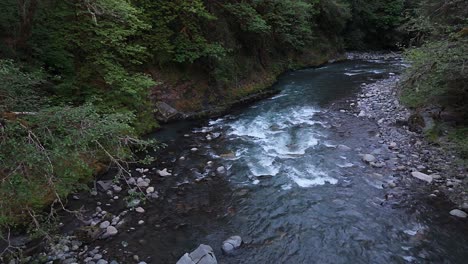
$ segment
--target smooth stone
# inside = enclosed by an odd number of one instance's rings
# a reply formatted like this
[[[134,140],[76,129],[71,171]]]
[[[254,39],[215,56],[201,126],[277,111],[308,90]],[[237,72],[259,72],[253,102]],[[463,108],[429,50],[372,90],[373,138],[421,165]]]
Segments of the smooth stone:
[[[369,154],[365,154],[364,156],[363,154],[362,160],[368,163],[375,162],[376,160],[376,159],[373,155]]]
[[[110,236],[116,235],[118,232],[118,230],[113,226],[108,226],[106,229],[106,234]]]
[[[191,151],[194,152],[198,151],[198,148],[192,148]]]
[[[139,213],[144,213],[145,211],[142,207],[138,207],[134,209],[136,210],[135,211]]]
[[[98,261],[96,264],[108,264],[108,261],[101,259],[99,260]]]
[[[415,171],[411,173],[412,176],[418,179],[425,181],[429,183],[431,183],[433,179],[432,177],[426,174],[416,171]]]
[[[468,215],[467,213],[458,209],[455,209],[450,211],[450,215],[455,216],[461,218],[466,218]]]

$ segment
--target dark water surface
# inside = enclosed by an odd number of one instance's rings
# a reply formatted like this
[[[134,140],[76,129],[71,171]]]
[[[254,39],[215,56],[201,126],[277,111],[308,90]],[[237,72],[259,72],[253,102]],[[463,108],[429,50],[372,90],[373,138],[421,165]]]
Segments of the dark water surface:
[[[359,153],[369,153],[381,147],[376,136],[378,130],[374,122],[332,109],[329,104],[356,93],[363,82],[371,82],[399,71],[402,66],[401,61],[347,61],[316,69],[306,69],[284,74],[277,84],[282,93],[190,131],[190,137],[184,137],[188,127],[181,126],[168,129],[166,135],[178,130],[182,131],[173,143],[164,136],[170,146],[169,151],[173,158],[165,164],[174,173],[171,190],[155,205],[147,210],[146,224],[133,233],[122,235],[126,241],[144,240],[141,246],[133,246],[141,255],[152,256],[152,263],[175,263],[183,253],[192,250],[202,243],[213,246],[219,263],[468,263],[467,231],[462,222],[449,217],[445,204],[429,199],[430,190],[422,184],[414,186],[403,185],[393,190],[382,188],[382,184],[395,179],[395,172],[385,168],[381,169],[372,168],[362,163]],[[232,235],[240,235],[246,243],[234,256],[224,256],[220,249],[222,241]],[[227,175],[214,176],[217,166],[227,167]],[[345,152],[334,147],[341,143],[353,149]],[[220,138],[207,140],[206,135],[220,133]],[[209,160],[215,163],[212,167],[206,165]],[[382,150],[380,155],[393,155]],[[199,150],[190,151],[194,146]]]

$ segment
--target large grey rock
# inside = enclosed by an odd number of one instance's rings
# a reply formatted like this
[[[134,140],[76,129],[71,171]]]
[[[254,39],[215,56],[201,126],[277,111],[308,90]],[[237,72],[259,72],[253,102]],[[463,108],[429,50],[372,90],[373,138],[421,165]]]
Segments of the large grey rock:
[[[431,183],[433,179],[432,177],[426,174],[416,171],[415,171],[411,173],[412,176],[418,179],[425,181],[429,183]]]
[[[185,253],[177,262],[176,264],[195,264],[188,253]]]
[[[233,253],[233,251],[241,246],[242,242],[242,238],[239,236],[233,236],[224,241],[222,246],[222,250],[225,254],[229,254]]]
[[[466,218],[468,215],[467,213],[458,209],[455,209],[450,211],[450,215],[455,216],[461,218]]]
[[[166,122],[172,119],[174,119],[180,116],[181,114],[180,112],[171,106],[164,102],[160,101],[159,101],[155,103],[156,111],[156,118],[161,121],[165,121]]]
[[[189,254],[187,253],[182,256],[176,264],[217,264],[217,261],[212,248],[211,247],[207,245],[201,244],[199,247]]]

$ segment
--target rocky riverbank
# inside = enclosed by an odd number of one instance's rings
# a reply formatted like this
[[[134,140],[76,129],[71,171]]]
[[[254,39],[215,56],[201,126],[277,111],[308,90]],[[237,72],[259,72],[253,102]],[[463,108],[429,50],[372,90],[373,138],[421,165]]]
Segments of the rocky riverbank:
[[[236,159],[236,154],[223,149],[227,139],[223,130],[204,127],[196,130],[192,128],[176,132],[181,135],[172,141],[158,161],[150,166],[139,165],[116,179],[115,171],[103,176],[89,192],[77,193],[70,198],[67,209],[77,214],[62,217],[60,227],[63,236],[52,240],[45,250],[30,245],[25,253],[34,255],[16,263],[82,263],[97,264],[174,262],[178,260],[182,263],[196,263],[203,259],[208,263],[217,263],[215,255],[221,258],[240,251],[244,248],[263,244],[240,232],[245,242],[235,233],[218,231],[223,228],[216,225],[217,220],[237,214],[234,199],[245,198],[253,191],[248,188],[232,191],[229,181],[231,168],[225,164],[225,159]],[[329,121],[331,130],[339,130],[339,134],[347,135],[347,145],[325,146],[339,153],[348,153],[361,159],[343,165],[353,174],[362,173],[378,179],[379,187],[388,190],[385,200],[390,200],[393,195],[405,198],[402,194],[420,186],[426,191],[428,199],[449,199],[455,203],[446,212],[447,217],[466,218],[467,199],[464,189],[467,183],[464,168],[456,164],[454,157],[442,149],[427,142],[422,134],[411,131],[411,112],[398,102],[398,73],[391,73],[377,78],[389,77],[374,83],[362,84],[360,92],[350,97],[337,101],[316,116],[323,115],[323,119]],[[206,241],[188,241],[187,233],[197,229],[208,230],[218,230],[209,246],[205,245],[195,246]],[[388,59],[389,54],[367,54],[361,58],[355,54],[348,57],[375,61]],[[218,158],[212,155],[212,147],[222,149]],[[269,176],[261,176],[252,184],[261,184]],[[10,249],[20,245],[20,239],[14,239]],[[153,252],[151,248],[165,249],[171,252]],[[190,236],[205,236],[202,232]],[[371,132],[367,141],[364,134]],[[396,53],[391,58],[399,58]],[[194,228],[188,229],[191,224]]]
[[[375,162],[373,154],[363,158],[374,167],[385,166],[391,168],[399,177],[401,182],[415,181],[422,185],[429,185],[431,192],[426,195],[433,197],[446,197],[454,204],[452,210],[447,212],[447,216],[452,215],[465,218],[466,214],[463,210],[468,211],[468,196],[466,192],[468,181],[466,169],[457,159],[457,155],[442,147],[428,141],[421,132],[414,132],[412,128],[412,111],[401,104],[398,98],[398,87],[401,76],[392,73],[389,78],[368,84],[362,84],[362,91],[354,98],[338,103],[334,107],[359,117],[371,119],[377,123],[379,130],[377,136],[381,145],[386,147],[391,151],[392,155],[381,162]],[[392,55],[372,54],[352,54],[348,57],[374,60],[384,59]],[[399,184],[393,183],[386,187],[394,188]]]

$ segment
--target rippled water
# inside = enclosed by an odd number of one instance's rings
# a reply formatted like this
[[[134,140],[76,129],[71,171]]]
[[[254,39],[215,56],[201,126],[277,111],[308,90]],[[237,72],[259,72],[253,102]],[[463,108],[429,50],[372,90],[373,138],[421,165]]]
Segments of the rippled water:
[[[468,263],[466,227],[462,223],[449,217],[445,208],[441,211],[439,204],[428,199],[428,187],[404,185],[392,191],[382,188],[382,184],[394,178],[394,171],[371,168],[361,162],[359,153],[369,153],[377,148],[379,154],[391,156],[378,142],[376,126],[373,122],[328,108],[331,102],[355,93],[361,84],[385,77],[401,68],[400,61],[349,61],[315,69],[306,69],[285,74],[278,83],[282,93],[230,115],[209,122],[206,126],[195,129],[191,145],[200,148],[197,152],[183,151],[186,160],[176,162],[173,169],[178,175],[178,184],[194,184],[199,179],[212,174],[213,170],[203,164],[210,160],[229,169],[218,189],[192,190],[191,202],[206,194],[204,207],[217,208],[215,214],[201,212],[189,213],[184,218],[186,228],[180,230],[146,231],[141,236],[154,238],[155,234],[163,241],[147,246],[149,255],[152,249],[157,263],[176,260],[180,254],[202,243],[211,245],[215,250],[219,263]],[[223,256],[219,249],[223,240],[232,235],[241,235],[246,243],[234,256]],[[209,141],[204,139],[207,133],[221,133],[222,137]],[[349,146],[352,151],[344,151],[335,147],[341,144]],[[164,250],[173,250],[165,255]]]

